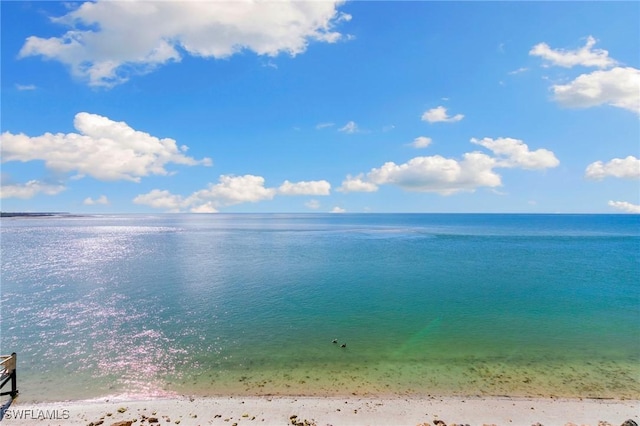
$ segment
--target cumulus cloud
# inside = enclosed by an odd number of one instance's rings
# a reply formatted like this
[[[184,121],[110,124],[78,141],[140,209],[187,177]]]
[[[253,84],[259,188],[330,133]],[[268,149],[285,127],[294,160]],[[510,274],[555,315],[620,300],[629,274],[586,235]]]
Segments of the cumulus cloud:
[[[106,205],[110,204],[108,198],[104,195],[102,195],[96,199],[95,200],[90,197],[87,197],[83,202],[84,205]]]
[[[315,181],[302,181],[295,183],[293,183],[286,180],[278,189],[278,193],[284,195],[330,195],[330,190],[331,186],[329,182],[325,180]]]
[[[313,210],[317,210],[320,206],[320,202],[318,200],[312,199],[310,200],[304,204],[305,206],[306,207]]]
[[[41,193],[47,195],[55,195],[67,189],[62,185],[44,183],[36,180],[32,180],[22,184],[7,184],[3,183],[0,187],[0,198],[12,198],[29,199]]]
[[[547,61],[552,65],[568,68],[579,65],[589,67],[607,68],[616,65],[617,62],[608,56],[608,51],[601,49],[592,49],[596,43],[596,39],[590,35],[587,39],[585,46],[575,50],[553,49],[546,43],[540,43],[536,45],[530,50],[529,55],[541,57]]]
[[[454,116],[448,116],[447,112],[447,108],[443,106],[439,106],[426,111],[425,111],[421,117],[422,121],[426,121],[430,123],[441,122],[450,122],[450,123],[459,121],[464,118],[464,114],[457,114]]]
[[[410,145],[417,149],[422,148],[428,147],[432,142],[432,139],[428,137],[420,136],[416,138],[415,138],[413,142]]]
[[[616,66],[618,62],[608,56],[608,51],[600,49],[592,49],[597,41],[589,35],[585,46],[577,50],[552,49],[545,43],[539,43],[530,50],[530,55],[541,57],[553,65],[569,68],[577,65],[600,68],[600,70],[580,75],[569,83],[552,85],[551,89],[555,101],[566,108],[586,108],[603,105],[607,105],[632,111],[640,115],[640,70],[636,68]]]
[[[161,209],[173,212],[178,212],[183,204],[184,202],[181,196],[172,194],[167,190],[162,190],[154,189],[148,193],[139,195],[133,199],[133,203],[141,205],[146,205],[154,208]]]
[[[606,163],[599,161],[594,162],[587,166],[585,173],[585,178],[596,180],[601,180],[607,177],[611,177],[631,179],[640,179],[640,159],[633,156],[628,156],[623,159],[619,158],[615,158]]]
[[[489,149],[496,156],[491,156],[481,152],[471,152],[463,154],[462,159],[446,158],[439,155],[415,157],[404,163],[387,162],[380,167],[371,169],[366,175],[360,174],[354,178],[350,174],[338,190],[346,192],[353,191],[376,191],[379,185],[395,185],[409,191],[438,193],[442,195],[449,195],[464,191],[472,192],[479,188],[484,187],[493,189],[502,185],[501,177],[494,169],[501,168],[543,169],[557,166],[559,162],[553,153],[545,149],[530,151],[528,146],[521,140],[510,138],[500,138],[496,139],[486,138],[480,140],[473,138],[471,142]]]
[[[331,213],[335,213],[339,214],[342,213],[346,213],[346,211],[345,209],[338,206],[336,206],[329,212]]]
[[[63,173],[75,172],[81,177],[87,175],[103,181],[127,180],[139,182],[141,177],[152,175],[167,175],[166,165],[171,163],[191,166],[196,165],[211,165],[211,159],[196,160],[185,155],[188,148],[184,146],[178,147],[175,140],[168,138],[160,139],[147,133],[135,130],[124,122],[117,122],[103,116],[82,112],[75,115],[74,126],[80,133],[57,134],[47,133],[40,136],[32,137],[22,134],[3,133],[0,138],[0,152],[2,156],[2,162],[18,161],[25,162],[39,160],[43,161],[48,169]]]
[[[602,105],[608,105],[629,110],[640,115],[640,70],[632,67],[616,67],[609,70],[600,70],[587,74],[582,74],[568,84],[551,86],[555,100],[563,106],[571,108],[585,108]]]
[[[358,125],[353,121],[349,121],[349,122],[339,129],[338,130],[338,131],[343,132],[349,134],[357,133],[359,130]]]
[[[551,151],[544,149],[539,149],[534,151],[530,151],[528,145],[521,140],[510,138],[499,138],[495,139],[489,138],[484,138],[480,140],[472,137],[471,142],[484,147],[492,151],[498,158],[497,167],[516,167],[526,169],[543,169],[555,167],[559,165],[559,161]]]
[[[388,162],[378,168],[372,169],[367,176],[370,181],[377,185],[390,184],[399,186],[407,191],[434,192],[444,195],[449,195],[461,191],[472,191],[481,186],[496,187],[501,185],[501,177],[492,170],[495,165],[495,160],[482,152],[465,153],[461,161],[440,156],[416,157],[403,164],[397,164],[393,162]]]
[[[277,188],[266,187],[264,177],[248,174],[243,176],[221,175],[217,183],[211,183],[205,188],[197,191],[188,196],[173,194],[166,190],[155,189],[145,194],[140,194],[133,199],[133,203],[174,212],[184,211],[199,212],[215,212],[220,208],[245,203],[254,203],[272,199],[277,195],[293,196],[298,195],[329,195],[331,185],[326,181],[304,181],[291,183],[287,180]]]
[[[214,206],[212,202],[209,202],[193,207],[189,210],[192,213],[217,213],[218,211]]]
[[[618,210],[628,213],[633,213],[637,214],[640,213],[640,205],[633,204],[625,201],[610,201],[609,200],[608,205]]]
[[[343,1],[214,2],[188,1],[175,2],[115,1],[98,0],[94,2],[85,2],[64,16],[51,19],[56,23],[66,26],[69,30],[60,37],[43,38],[36,36],[29,36],[19,53],[20,57],[37,56],[61,62],[69,67],[73,75],[85,80],[92,86],[110,87],[127,81],[131,74],[148,72],[165,63],[180,61],[183,53],[204,58],[224,58],[245,50],[272,57],[284,53],[294,56],[305,51],[311,41],[334,43],[344,37],[334,29],[340,22],[349,21],[352,17],[337,10]]]
[[[277,191],[275,188],[265,188],[265,179],[261,176],[257,176],[248,174],[243,176],[221,175],[217,184],[209,184],[208,188],[196,192],[184,201],[190,206],[203,204],[210,201],[217,205],[227,206],[249,202],[253,203],[265,200],[270,200],[276,195]]]
[[[363,181],[364,174],[360,174],[354,177],[348,174],[347,178],[342,182],[342,186],[337,189],[338,191],[347,193],[350,192],[374,192],[378,190],[377,185],[371,182]]]

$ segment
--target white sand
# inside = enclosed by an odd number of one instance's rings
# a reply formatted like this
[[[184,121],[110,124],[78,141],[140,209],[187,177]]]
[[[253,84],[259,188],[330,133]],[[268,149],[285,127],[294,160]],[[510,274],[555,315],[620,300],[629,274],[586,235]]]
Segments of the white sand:
[[[149,418],[156,417],[159,425],[239,425],[291,425],[291,416],[295,415],[298,422],[308,421],[319,426],[366,425],[411,425],[434,424],[434,420],[442,420],[449,426],[453,424],[486,425],[521,425],[528,426],[538,423],[547,426],[572,424],[597,426],[601,424],[619,426],[629,418],[640,424],[640,401],[537,399],[498,397],[447,398],[395,398],[377,399],[373,398],[245,397],[217,397],[213,398],[187,398],[140,400],[106,400],[51,403],[22,403],[17,399],[5,414],[3,425],[89,425],[92,421],[95,425],[102,419],[104,425],[109,426],[122,420],[135,420],[134,425],[150,425]],[[22,413],[23,419],[12,418]],[[38,415],[47,419],[38,420]]]

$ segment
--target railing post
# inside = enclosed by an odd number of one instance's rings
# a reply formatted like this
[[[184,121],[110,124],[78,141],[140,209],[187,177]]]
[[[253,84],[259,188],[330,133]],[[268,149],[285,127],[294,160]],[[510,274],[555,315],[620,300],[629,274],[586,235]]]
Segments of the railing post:
[[[12,384],[10,397],[14,398],[16,397],[18,392],[17,387],[17,355],[14,351],[11,355],[13,358],[14,365],[14,369],[12,375],[11,382]]]

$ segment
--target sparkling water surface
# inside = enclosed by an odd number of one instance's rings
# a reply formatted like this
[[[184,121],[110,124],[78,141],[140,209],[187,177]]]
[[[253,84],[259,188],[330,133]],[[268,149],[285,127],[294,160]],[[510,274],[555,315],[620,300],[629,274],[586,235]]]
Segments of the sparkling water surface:
[[[438,214],[294,215],[178,215],[4,218],[1,224],[2,274],[1,353],[18,352],[21,399],[52,400],[104,397],[143,397],[179,394],[222,395],[496,395],[640,398],[640,215],[442,215]]]

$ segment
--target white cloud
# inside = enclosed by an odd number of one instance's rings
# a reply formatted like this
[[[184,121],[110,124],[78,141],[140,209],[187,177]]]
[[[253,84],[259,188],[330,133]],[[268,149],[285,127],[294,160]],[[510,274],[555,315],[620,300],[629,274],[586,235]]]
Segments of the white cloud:
[[[293,183],[286,180],[278,189],[278,193],[284,195],[330,195],[330,190],[331,186],[329,182],[325,180],[315,181],[302,181]]]
[[[597,161],[587,166],[585,173],[585,178],[596,180],[601,180],[607,177],[611,177],[633,179],[640,179],[640,159],[633,156],[627,156],[625,159],[615,158],[606,163],[601,161]]]
[[[553,49],[545,43],[540,43],[536,45],[530,50],[529,55],[534,56],[538,56],[546,60],[552,65],[568,68],[578,65],[589,67],[607,68],[616,65],[617,62],[608,56],[608,51],[601,49],[592,49],[596,42],[595,38],[588,36],[585,46],[575,50]]]
[[[101,195],[100,197],[95,200],[90,197],[87,197],[83,202],[84,205],[106,205],[110,204],[108,199],[105,195]]]
[[[353,121],[349,121],[347,124],[338,130],[338,131],[350,134],[357,133],[359,130],[358,125]]]
[[[166,190],[162,190],[154,189],[148,193],[139,195],[133,199],[133,203],[143,205],[147,205],[153,208],[161,209],[174,212],[180,211],[183,201],[181,196],[172,194]]]
[[[317,200],[314,199],[310,200],[304,204],[305,206],[306,207],[313,210],[317,210],[320,206],[320,202]]]
[[[629,213],[640,213],[640,205],[633,204],[625,201],[610,201],[609,200],[608,205],[618,210]]]
[[[416,157],[405,163],[399,165],[393,162],[387,162],[379,168],[372,169],[367,176],[370,181],[377,185],[390,184],[399,186],[407,191],[434,192],[444,195],[449,195],[461,191],[472,191],[481,186],[496,187],[501,185],[501,177],[492,170],[495,165],[495,160],[485,154],[474,152],[464,154],[463,159],[459,161],[440,156]]]
[[[168,138],[160,139],[144,132],[134,130],[124,122],[117,122],[103,116],[82,112],[75,115],[74,126],[80,133],[58,134],[46,133],[35,138],[22,134],[3,133],[0,138],[0,152],[2,156],[2,162],[17,161],[25,162],[37,160],[43,160],[47,168],[61,173],[76,172],[81,176],[88,175],[100,180],[110,181],[117,180],[126,180],[139,182],[141,177],[152,175],[167,175],[166,165],[171,163],[185,165],[211,165],[211,159],[196,160],[185,155],[188,148],[184,146],[178,147],[175,140]]]
[[[465,153],[461,160],[443,157],[439,155],[415,157],[402,164],[387,162],[380,167],[371,169],[366,175],[362,174],[353,177],[349,175],[338,190],[343,192],[358,191],[376,191],[379,185],[395,185],[409,191],[438,193],[444,195],[448,195],[463,191],[474,191],[479,187],[495,188],[502,185],[501,177],[494,169],[503,168],[541,169],[555,167],[560,163],[552,152],[542,148],[532,152],[523,141],[511,138],[501,138],[495,139],[485,138],[481,140],[471,139],[471,142],[485,147],[492,151],[495,157],[479,152]]]
[[[216,205],[228,206],[248,202],[256,202],[273,199],[277,192],[275,188],[265,188],[265,179],[261,176],[250,175],[248,174],[243,176],[221,175],[218,184],[209,184],[208,188],[196,192],[184,201],[189,205],[200,205],[211,200]]]
[[[472,137],[471,142],[475,144],[480,145],[490,150],[499,157],[497,159],[496,167],[516,167],[526,169],[539,169],[552,168],[559,165],[559,161],[551,151],[544,149],[539,149],[534,151],[530,151],[528,145],[521,140],[510,138],[499,138],[495,139],[487,138],[480,140]]]
[[[500,196],[503,196],[508,195],[508,192],[503,191],[493,188],[489,190],[490,192]]]
[[[261,66],[266,67],[270,67],[268,68],[278,69],[278,68],[277,64],[270,60],[269,60]]]
[[[32,91],[37,89],[37,88],[34,84],[24,85],[20,84],[16,84],[15,86],[17,90],[22,91]]]
[[[334,126],[335,124],[331,122],[324,122],[316,125],[315,128],[319,130],[322,129]]]
[[[640,70],[632,67],[616,67],[609,70],[600,70],[578,76],[574,81],[564,85],[552,85],[555,101],[566,107],[573,108],[585,108],[602,105],[608,105],[629,110],[640,115]]]
[[[217,213],[218,211],[214,206],[212,202],[208,202],[203,204],[202,204],[192,208],[190,210],[191,213]]]
[[[529,69],[525,67],[522,67],[515,70],[508,72],[509,75],[515,75],[528,71]]]
[[[423,136],[419,136],[414,139],[414,140],[410,145],[417,149],[422,148],[428,147],[432,142],[432,139],[428,137]]]
[[[443,106],[439,106],[424,112],[421,119],[430,123],[441,122],[456,122],[462,120],[465,116],[462,114],[457,114],[452,117],[448,116],[447,112],[447,108]]]
[[[12,198],[29,199],[40,193],[47,195],[55,195],[67,189],[62,185],[44,183],[36,180],[31,180],[24,184],[2,184],[0,187],[0,198]]]
[[[585,108],[603,105],[607,105],[630,110],[640,115],[640,70],[632,67],[620,67],[616,61],[608,56],[608,51],[600,49],[592,49],[597,41],[590,35],[584,47],[577,50],[567,51],[560,49],[552,49],[545,43],[541,43],[533,47],[529,53],[534,56],[539,56],[548,61],[553,65],[569,68],[578,65],[601,68],[602,69],[589,73],[580,75],[572,81],[566,84],[556,84],[551,87],[555,99],[560,105],[570,108]]]
[[[355,177],[348,175],[346,179],[342,183],[341,187],[336,190],[347,193],[350,192],[374,192],[378,190],[378,186],[373,183],[364,181],[363,179],[364,175],[360,174]]]
[[[60,37],[43,38],[36,36],[29,36],[19,53],[19,57],[38,56],[59,61],[70,67],[72,74],[85,80],[92,86],[110,87],[126,81],[132,73],[146,73],[167,62],[180,61],[183,53],[208,58],[225,58],[244,50],[250,50],[259,55],[275,56],[283,52],[293,56],[305,51],[310,41],[333,43],[345,37],[334,29],[338,23],[351,20],[351,16],[337,11],[343,1],[290,1],[266,2],[248,1],[244,2],[162,1],[111,1],[100,0],[93,2],[84,2],[76,9],[61,17],[52,20],[70,29]]]
[[[329,212],[332,213],[338,213],[338,214],[342,213],[346,213],[346,211],[345,209],[338,206],[336,206]]]
[[[187,196],[173,194],[166,190],[155,189],[146,194],[141,194],[134,198],[134,203],[175,212],[181,211],[202,212],[215,212],[220,208],[245,203],[254,203],[272,199],[277,195],[329,195],[331,185],[326,181],[304,181],[293,183],[287,180],[278,188],[265,187],[265,180],[262,176],[248,175],[241,176],[221,175],[217,184],[210,183],[205,189],[198,190]]]

